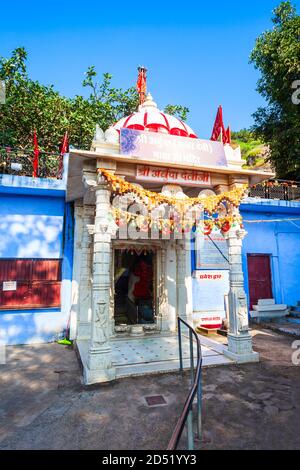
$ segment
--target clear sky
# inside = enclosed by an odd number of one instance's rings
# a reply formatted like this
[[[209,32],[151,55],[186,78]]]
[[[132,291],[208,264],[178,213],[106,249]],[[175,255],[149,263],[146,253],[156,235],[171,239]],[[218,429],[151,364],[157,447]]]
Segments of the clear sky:
[[[85,71],[89,65],[95,65],[99,73],[108,72],[113,74],[113,85],[126,88],[135,84],[137,75],[137,65],[144,64],[148,69],[148,88],[161,109],[168,103],[187,105],[190,110],[188,121],[200,137],[209,138],[218,104],[223,104],[225,124],[236,130],[250,126],[252,122],[251,114],[264,102],[255,90],[258,72],[247,62],[257,36],[266,29],[271,27],[271,11],[281,0],[230,0],[146,1],[140,0],[118,1],[62,1],[54,0],[50,2],[24,1],[4,1],[1,6],[0,41],[0,56],[8,56],[15,47],[24,46],[29,54],[28,65],[31,77],[47,84],[52,84],[62,93],[68,96],[85,93],[81,85]],[[299,0],[295,0],[295,4],[299,7]]]

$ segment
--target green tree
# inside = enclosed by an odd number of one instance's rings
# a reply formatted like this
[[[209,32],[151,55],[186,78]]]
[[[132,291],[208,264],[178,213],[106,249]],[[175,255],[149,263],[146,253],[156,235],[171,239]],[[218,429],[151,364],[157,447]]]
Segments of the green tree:
[[[39,145],[42,150],[56,152],[65,132],[68,131],[70,143],[77,148],[90,149],[96,123],[104,130],[122,117],[136,111],[138,106],[138,95],[134,86],[125,90],[112,87],[112,75],[104,73],[101,81],[97,81],[97,73],[94,66],[88,68],[82,86],[90,90],[90,95],[86,98],[81,95],[71,98],[62,96],[51,86],[45,86],[31,79],[28,75],[26,64],[27,54],[24,48],[16,48],[9,59],[0,58],[0,80],[4,80],[6,87],[6,103],[0,106],[0,144],[19,147],[24,149],[32,147],[32,138],[34,129],[37,130]],[[181,114],[183,119],[188,112],[187,108],[177,105],[170,105],[172,114]]]
[[[178,118],[182,121],[186,121],[189,112],[189,108],[186,107],[181,105],[173,105],[169,104],[164,108],[164,112],[168,114],[172,115]]]
[[[265,98],[267,105],[258,109],[254,115],[254,125],[252,129],[256,136],[270,146],[270,160],[280,178],[295,179],[300,179],[300,145],[299,141],[300,131],[300,105],[296,105],[292,98],[296,81],[300,79],[300,18],[290,1],[284,1],[274,10],[272,19],[274,26],[272,30],[264,32],[256,41],[255,47],[251,53],[250,60],[261,73],[257,86],[258,92]]]

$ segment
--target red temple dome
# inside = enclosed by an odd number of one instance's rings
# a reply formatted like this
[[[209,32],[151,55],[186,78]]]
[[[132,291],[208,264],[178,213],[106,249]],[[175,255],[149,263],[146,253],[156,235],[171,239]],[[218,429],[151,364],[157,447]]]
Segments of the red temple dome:
[[[197,136],[194,132],[188,125],[177,118],[171,115],[164,113],[159,110],[150,93],[149,92],[144,102],[144,103],[140,105],[138,111],[128,116],[121,119],[111,127],[119,132],[121,128],[133,129],[143,131],[157,132],[184,137],[197,138]]]

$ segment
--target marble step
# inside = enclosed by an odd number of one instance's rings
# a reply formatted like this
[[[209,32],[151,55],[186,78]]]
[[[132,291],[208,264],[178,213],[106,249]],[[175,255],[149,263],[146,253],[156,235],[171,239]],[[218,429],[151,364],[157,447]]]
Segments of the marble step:
[[[287,305],[283,304],[274,304],[272,305],[253,305],[253,309],[258,312],[275,312],[286,311],[287,309]]]

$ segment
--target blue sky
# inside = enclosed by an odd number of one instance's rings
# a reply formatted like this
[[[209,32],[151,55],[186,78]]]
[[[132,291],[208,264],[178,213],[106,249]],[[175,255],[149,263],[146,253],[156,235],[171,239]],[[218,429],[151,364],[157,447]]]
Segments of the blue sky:
[[[280,0],[201,1],[152,1],[132,0],[127,2],[92,0],[85,2],[51,0],[51,2],[22,1],[6,2],[1,5],[0,56],[8,56],[13,48],[24,45],[29,54],[28,65],[31,77],[47,84],[52,84],[62,93],[69,96],[85,93],[81,85],[85,71],[89,65],[95,65],[99,73],[108,72],[113,73],[113,85],[126,88],[135,84],[138,64],[145,64],[148,69],[148,88],[161,109],[168,103],[187,105],[190,110],[188,121],[200,137],[209,138],[218,104],[223,104],[225,123],[236,129],[250,126],[252,122],[251,114],[264,102],[255,90],[258,74],[248,62],[248,58],[257,36],[266,29],[271,27],[271,12]],[[299,0],[294,3],[299,7]]]

